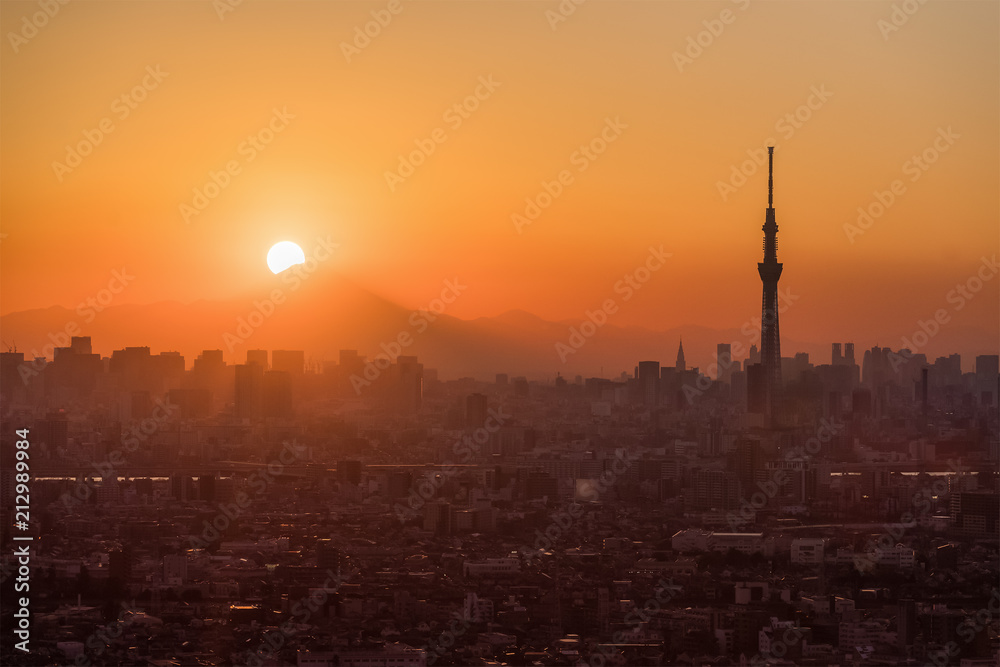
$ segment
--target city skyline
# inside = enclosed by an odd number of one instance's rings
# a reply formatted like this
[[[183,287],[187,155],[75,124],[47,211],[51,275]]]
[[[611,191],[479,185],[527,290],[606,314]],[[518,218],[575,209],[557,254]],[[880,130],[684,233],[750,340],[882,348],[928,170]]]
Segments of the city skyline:
[[[4,0],[0,8],[0,458],[0,666],[89,665],[167,667],[633,667],[996,667],[1000,660],[1000,5],[996,0],[697,0],[476,0],[204,0],[192,1]]]

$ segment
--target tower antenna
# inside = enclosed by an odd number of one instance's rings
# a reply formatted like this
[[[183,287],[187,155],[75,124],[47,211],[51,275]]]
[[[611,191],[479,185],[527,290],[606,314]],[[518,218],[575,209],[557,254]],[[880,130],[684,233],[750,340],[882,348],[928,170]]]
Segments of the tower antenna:
[[[773,153],[774,147],[769,145],[768,149],[769,163],[768,192],[768,208],[773,208]]]

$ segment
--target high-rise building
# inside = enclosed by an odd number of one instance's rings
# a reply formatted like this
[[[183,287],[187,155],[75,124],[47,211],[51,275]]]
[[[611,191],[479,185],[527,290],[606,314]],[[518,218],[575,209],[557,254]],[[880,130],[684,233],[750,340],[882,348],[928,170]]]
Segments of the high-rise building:
[[[697,511],[718,510],[734,510],[738,508],[741,494],[741,486],[737,474],[733,471],[705,469],[695,471],[693,475],[692,508]]]
[[[732,469],[735,473],[742,487],[742,492],[745,497],[749,497],[756,489],[755,482],[758,470],[763,469],[763,458],[760,441],[751,439],[745,439],[738,442],[732,456],[733,462]]]
[[[832,365],[838,365],[843,363],[843,359],[841,351],[841,343],[832,343],[832,357],[831,361]]]
[[[82,337],[75,336],[71,338],[71,348],[75,354],[85,354],[87,355],[92,354],[92,345],[90,336]]]
[[[268,350],[247,350],[246,357],[246,364],[255,363],[261,366],[264,370],[268,369]]]
[[[484,426],[487,416],[487,398],[484,394],[474,393],[466,397],[465,416],[465,422],[466,428],[479,428]]]
[[[716,379],[723,383],[730,384],[732,380],[733,364],[731,344],[717,344],[717,370]]]
[[[766,402],[765,375],[765,370],[763,365],[759,363],[751,363],[747,365],[746,374],[747,411],[756,414],[766,414],[767,408]]]
[[[977,355],[975,369],[977,388],[980,393],[982,405],[996,405],[996,394],[998,390],[998,374],[1000,374],[1000,356],[996,355]]]
[[[342,460],[337,462],[336,471],[337,478],[351,484],[360,484],[362,477],[363,463],[356,460]]]
[[[678,373],[680,373],[686,370],[686,366],[683,348],[682,340],[679,340],[679,345],[676,359],[675,368]]]
[[[293,402],[292,379],[291,374],[286,371],[268,371],[263,374],[263,408],[265,417],[290,418],[293,414]]]
[[[317,541],[316,552],[317,567],[321,570],[330,570],[334,572],[339,572],[343,567],[346,560],[345,556],[338,543],[330,539],[321,539]]]
[[[758,272],[763,285],[761,328],[761,362],[764,368],[764,398],[765,416],[773,425],[780,401],[781,381],[781,363],[779,317],[777,286],[782,270],[782,264],[777,261],[777,227],[773,202],[773,147],[769,147],[768,206],[762,228],[764,232],[764,252],[763,261],[758,263]]]
[[[262,417],[263,399],[263,384],[264,375],[263,368],[255,363],[235,366],[235,416],[239,419],[247,418],[256,419]]]
[[[917,621],[916,604],[914,600],[910,599],[900,599],[899,603],[897,617],[897,636],[899,649],[904,652],[907,646],[911,646],[915,643],[918,626]]]
[[[659,402],[660,376],[660,365],[658,361],[640,361],[638,365],[638,379],[641,402],[647,407],[651,408],[657,406]]]
[[[422,407],[423,387],[423,364],[419,363],[416,356],[404,356],[397,357],[394,367],[397,384],[395,394],[396,407],[405,412],[416,412]]]
[[[845,352],[844,357],[846,365],[855,365],[854,343],[845,343]]]

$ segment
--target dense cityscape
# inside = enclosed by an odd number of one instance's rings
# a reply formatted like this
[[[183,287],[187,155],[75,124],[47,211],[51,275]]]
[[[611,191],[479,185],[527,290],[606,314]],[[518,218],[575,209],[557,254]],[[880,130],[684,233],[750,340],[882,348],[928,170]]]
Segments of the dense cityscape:
[[[998,64],[998,3],[559,2],[375,3],[130,3],[0,2],[11,53],[4,54],[3,307],[0,361],[0,667],[521,667],[1000,667],[1000,365],[996,276]]]
[[[3,352],[3,598],[14,599],[18,568],[11,546],[16,485],[14,430],[27,429],[30,444],[32,653],[19,656],[12,634],[4,634],[4,664],[213,665],[649,664],[710,665],[995,665],[998,654],[997,355],[978,356],[970,369],[956,354],[931,361],[909,351],[872,348],[858,360],[852,344],[832,344],[832,357],[814,365],[804,354],[781,359],[784,398],[772,421],[747,386],[760,355],[752,343],[743,362],[723,343],[714,369],[687,368],[680,345],[674,366],[646,360],[619,378],[561,378],[549,384],[500,374],[491,382],[468,378],[442,380],[412,357],[381,354],[368,361],[351,349],[320,369],[306,369],[303,351],[250,350],[244,364],[226,365],[219,350],[205,350],[188,369],[180,355],[129,347],[104,358],[91,352],[91,339],[77,336],[42,367],[14,352]],[[15,625],[14,607],[4,606],[4,627]]]

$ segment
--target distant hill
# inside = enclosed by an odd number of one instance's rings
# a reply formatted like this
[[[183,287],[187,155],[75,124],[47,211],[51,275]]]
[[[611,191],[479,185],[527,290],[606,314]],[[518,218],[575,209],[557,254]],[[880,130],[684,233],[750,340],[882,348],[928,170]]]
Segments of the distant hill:
[[[282,303],[274,304],[258,295],[230,301],[162,302],[143,305],[110,305],[99,313],[55,307],[16,312],[0,317],[0,335],[7,346],[13,344],[28,357],[76,325],[82,335],[91,335],[95,351],[105,355],[127,346],[149,346],[154,354],[168,350],[181,352],[189,365],[203,349],[222,349],[229,364],[244,361],[246,349],[304,349],[310,361],[335,360],[340,349],[356,349],[370,358],[383,350],[417,355],[427,368],[437,368],[443,379],[465,376],[489,379],[497,372],[533,377],[617,375],[624,371],[630,374],[639,360],[657,360],[664,365],[674,365],[679,338],[683,338],[687,366],[708,369],[718,342],[741,343],[748,349],[752,339],[736,328],[719,330],[685,324],[662,331],[615,325],[613,319],[599,328],[585,327],[580,337],[571,342],[571,326],[581,330],[581,320],[553,322],[517,309],[496,316],[462,320],[446,314],[416,313],[363,289],[340,275],[303,281],[299,288],[281,287]],[[957,328],[941,332],[939,344],[954,343],[957,350],[973,345],[984,354],[996,349],[995,335]],[[782,339],[783,355],[808,352],[813,363],[829,363],[830,344]],[[867,346],[855,340],[859,364]],[[556,349],[556,343],[564,344],[565,364]],[[574,353],[566,352],[580,342],[584,344]],[[898,348],[900,341],[879,341]],[[963,364],[969,370],[973,361],[967,358]]]

